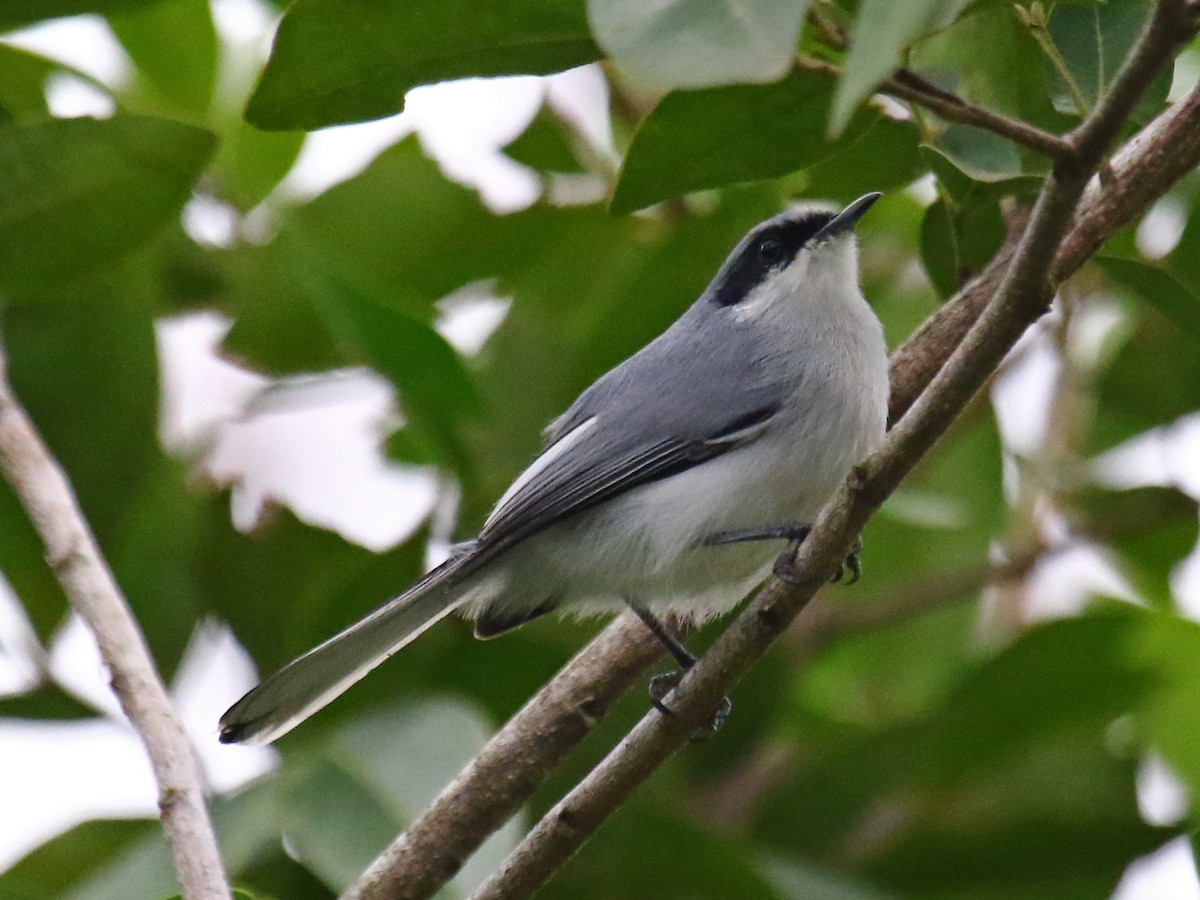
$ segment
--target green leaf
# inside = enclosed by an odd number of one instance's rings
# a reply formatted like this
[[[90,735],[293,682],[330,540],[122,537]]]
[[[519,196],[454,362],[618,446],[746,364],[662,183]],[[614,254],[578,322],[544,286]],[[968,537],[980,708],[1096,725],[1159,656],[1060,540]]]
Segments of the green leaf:
[[[806,193],[847,203],[869,191],[884,191],[909,184],[926,172],[918,150],[920,143],[919,130],[912,121],[902,121],[879,115],[856,139],[850,137],[836,142],[837,150],[803,170]]]
[[[613,212],[628,212],[683,193],[744,182],[775,178],[818,162],[849,147],[881,119],[875,110],[861,110],[841,140],[827,140],[824,127],[835,85],[832,75],[799,69],[774,85],[726,87],[668,94],[640,126],[627,153],[612,201]]]
[[[1146,826],[1138,814],[1132,761],[1112,754],[1110,723],[1158,703],[1161,680],[1170,677],[1165,648],[1155,657],[1142,648],[1163,619],[1130,607],[1117,607],[1035,628],[993,658],[970,669],[936,709],[905,725],[830,741],[826,753],[770,792],[753,833],[773,847],[810,858],[843,860],[846,845],[858,849],[848,868],[879,886],[912,895],[975,898],[1109,895],[1128,862],[1163,842],[1175,832]],[[866,841],[863,826],[890,812],[886,840]]]
[[[88,119],[59,120],[0,128],[0,170],[8,173],[0,183],[0,291],[15,295],[73,279],[110,264],[145,240],[181,209],[191,185],[207,163],[216,143],[211,132],[170,121],[121,115],[105,122]]]
[[[552,73],[594,61],[600,55],[590,38],[582,0],[499,0],[482,5],[466,0],[415,0],[405,4],[380,3],[369,0],[297,0],[283,17],[263,76],[249,102],[245,117],[257,127],[278,130],[315,128],[382,117],[401,111],[405,93],[417,85],[465,77]]]
[[[701,88],[728,84],[772,82],[783,77],[790,69],[809,0],[750,0],[734,4],[704,0],[681,0],[664,4],[647,3],[640,0],[588,0],[588,17],[597,42],[622,69],[641,82],[661,88]]]
[[[97,869],[141,840],[154,835],[158,825],[147,821],[93,821],[85,822],[43,844],[0,875],[0,896],[13,899],[63,897],[92,870]]]
[[[543,104],[534,118],[522,133],[503,148],[504,153],[513,160],[542,173],[551,172],[572,173],[582,171],[581,163],[572,145],[574,138],[569,125],[547,104]]]
[[[846,128],[856,107],[900,64],[902,51],[921,36],[952,21],[965,4],[967,0],[910,0],[901,4],[889,0],[862,0],[859,6],[851,45],[830,113],[829,132],[839,134]]]
[[[157,95],[165,99],[170,107],[202,118],[209,108],[217,74],[217,37],[209,4],[204,0],[160,0],[150,6],[109,17],[109,24],[137,68],[139,74]]]
[[[5,44],[0,44],[0,108],[6,110],[10,118],[19,119],[47,118],[48,114],[45,98],[45,83],[49,75],[62,69],[61,65],[42,56]]]
[[[284,133],[260,131],[239,119],[224,130],[222,143],[210,171],[218,182],[220,196],[241,210],[249,210],[264,200],[294,166],[306,139],[304,132]]]
[[[435,438],[445,461],[460,471],[467,471],[469,463],[457,433],[463,417],[478,410],[479,403],[473,382],[458,354],[436,330],[393,305],[364,294],[316,269],[310,269],[305,280],[318,311],[348,357],[365,360],[395,384],[410,422],[418,425]]]
[[[1150,304],[1180,329],[1193,338],[1200,338],[1200,299],[1169,272],[1152,264],[1136,260],[1102,256],[1094,260],[1110,278],[1129,291],[1140,301]]]
[[[969,5],[958,19],[942,30],[921,41],[912,48],[907,64],[940,86],[980,105],[1016,116],[1055,133],[1066,131],[1073,121],[1054,110],[1049,96],[1043,51],[1029,30],[1023,26],[1009,3],[975,3]],[[1031,156],[1031,163],[1044,167],[1045,160]]]
[[[1200,354],[1196,353],[1194,337],[1184,333],[1153,306],[1145,304],[1130,311],[1132,333],[1111,364],[1096,380],[1096,418],[1090,437],[1092,452],[1109,448],[1157,426],[1165,425],[1200,408],[1197,386],[1200,382]]]
[[[1049,24],[1050,34],[1079,86],[1093,105],[1107,91],[1153,8],[1152,0],[1123,0],[1118,2],[1073,4],[1061,2],[1053,8]],[[1166,67],[1153,81],[1135,109],[1133,117],[1138,122],[1147,122],[1163,108],[1172,78],[1171,67]],[[1075,105],[1061,75],[1046,59],[1044,64],[1054,89],[1052,94],[1056,108],[1065,113],[1076,114]]]
[[[1197,544],[1197,503],[1175,488],[1147,487],[1116,491],[1093,487],[1073,493],[1073,502],[1083,518],[1083,532],[1116,533],[1106,543],[1107,549],[1116,556],[1119,569],[1139,593],[1158,609],[1168,611],[1175,608],[1170,583],[1171,572]]]
[[[222,352],[248,367],[275,376],[320,371],[346,365],[347,360],[328,332],[325,321],[318,313],[307,296],[299,275],[292,269],[288,255],[276,242],[262,247],[248,245],[214,253],[222,272],[221,308],[235,320],[222,342]]]

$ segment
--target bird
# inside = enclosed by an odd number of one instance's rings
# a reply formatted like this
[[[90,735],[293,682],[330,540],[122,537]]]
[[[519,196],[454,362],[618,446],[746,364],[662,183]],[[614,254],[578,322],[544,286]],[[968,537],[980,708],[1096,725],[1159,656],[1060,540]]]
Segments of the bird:
[[[860,290],[855,225],[881,195],[869,192],[841,210],[820,204],[798,204],[757,225],[737,244],[698,299],[663,333],[595,381],[546,429],[544,449],[499,498],[475,538],[455,546],[447,559],[390,602],[285,666],[237,701],[219,720],[222,743],[268,743],[287,733],[452,611],[473,619],[475,636],[490,639],[554,611],[592,616],[632,608],[686,670],[695,659],[661,621],[663,616],[695,625],[728,612],[773,571],[787,578],[789,561],[819,510],[856,464],[882,443],[887,424],[888,360],[882,325]],[[675,680],[650,685],[656,706]],[[786,540],[793,554],[772,551],[771,541]],[[847,560],[857,577],[857,556]]]

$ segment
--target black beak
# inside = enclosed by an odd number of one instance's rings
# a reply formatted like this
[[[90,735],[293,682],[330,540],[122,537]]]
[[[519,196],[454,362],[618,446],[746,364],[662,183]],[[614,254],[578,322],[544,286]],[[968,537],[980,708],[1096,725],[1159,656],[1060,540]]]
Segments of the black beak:
[[[854,228],[857,222],[882,195],[878,192],[871,192],[857,199],[839,213],[814,236],[811,242],[816,243],[830,239]]]

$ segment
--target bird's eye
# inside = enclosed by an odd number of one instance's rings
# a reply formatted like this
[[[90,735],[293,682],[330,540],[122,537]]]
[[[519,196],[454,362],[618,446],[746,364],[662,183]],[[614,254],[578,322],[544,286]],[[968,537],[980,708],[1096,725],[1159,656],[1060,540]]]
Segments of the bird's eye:
[[[757,249],[757,253],[760,261],[769,266],[773,266],[778,264],[784,260],[784,249],[780,240],[774,237],[766,237],[759,242]]]

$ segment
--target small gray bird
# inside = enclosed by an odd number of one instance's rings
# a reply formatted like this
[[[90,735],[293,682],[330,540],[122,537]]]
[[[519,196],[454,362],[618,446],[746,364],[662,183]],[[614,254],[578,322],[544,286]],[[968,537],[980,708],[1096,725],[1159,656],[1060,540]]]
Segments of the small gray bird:
[[[774,555],[764,539],[801,540],[818,511],[852,467],[883,441],[887,418],[888,362],[881,325],[859,290],[854,225],[880,195],[871,192],[839,212],[809,207],[787,211],[757,226],[739,243],[700,298],[664,333],[596,381],[546,431],[546,448],[500,498],[477,536],[397,598],[270,676],[230,708],[220,721],[220,741],[266,743],[294,728],[452,610],[474,618],[476,636],[488,639],[558,609],[586,615],[633,607],[685,668],[695,660],[656,619],[668,613],[695,623],[727,612],[770,572]],[[657,686],[656,701],[669,685]]]

